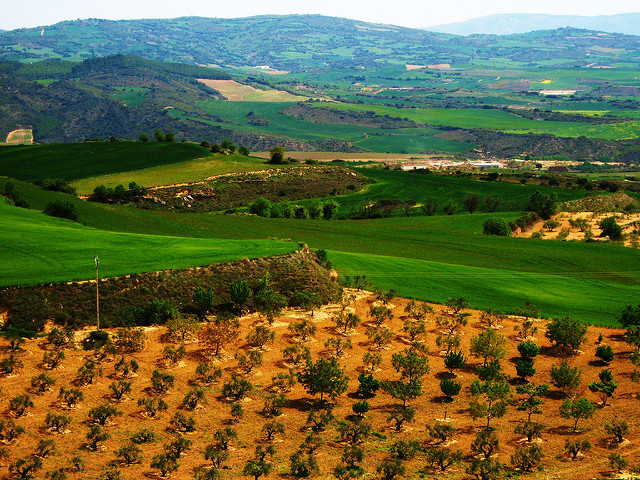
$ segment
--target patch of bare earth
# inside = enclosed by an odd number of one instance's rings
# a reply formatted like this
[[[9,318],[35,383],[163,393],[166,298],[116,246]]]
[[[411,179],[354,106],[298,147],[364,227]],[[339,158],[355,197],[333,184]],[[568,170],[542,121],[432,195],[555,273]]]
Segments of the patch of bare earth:
[[[541,220],[534,223],[529,231],[515,233],[514,236],[521,237],[535,237],[550,240],[562,239],[568,241],[608,241],[608,237],[601,237],[602,231],[599,225],[601,221],[615,215],[617,223],[621,226],[625,239],[619,243],[628,247],[639,248],[637,236],[640,231],[640,214],[624,214],[617,212],[596,213],[592,212],[562,212],[551,217],[559,224],[551,229],[544,227],[545,221]]]

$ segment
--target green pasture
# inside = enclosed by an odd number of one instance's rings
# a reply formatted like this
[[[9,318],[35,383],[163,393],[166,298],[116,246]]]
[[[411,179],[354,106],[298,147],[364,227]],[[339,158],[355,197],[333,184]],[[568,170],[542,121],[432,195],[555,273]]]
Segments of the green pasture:
[[[537,121],[521,117],[517,115],[499,110],[472,108],[449,109],[445,108],[411,108],[403,109],[394,107],[368,104],[342,104],[317,102],[312,105],[341,110],[362,112],[373,111],[377,114],[405,118],[422,123],[463,128],[485,128],[499,130],[511,133],[544,133],[567,137],[574,137],[583,136],[616,140],[640,137],[640,122],[633,121],[617,124],[594,125],[588,123],[574,122]]]
[[[122,172],[126,172],[155,166],[173,164],[187,160],[205,157],[212,155],[208,150],[195,144],[185,143],[168,143],[119,141],[120,142],[91,142],[67,144],[23,146],[0,149],[0,175],[11,177],[31,182],[48,178],[61,178],[67,181]]]
[[[482,199],[491,196],[502,198],[502,210],[519,211],[525,209],[530,196],[538,190],[546,194],[556,193],[560,202],[582,198],[586,193],[581,190],[573,190],[506,182],[491,182],[453,176],[425,174],[420,171],[400,171],[366,168],[360,168],[359,172],[375,180],[375,184],[368,185],[364,191],[341,196],[335,198],[342,206],[343,212],[375,201],[384,199],[407,200],[419,203],[429,200],[436,201],[441,206],[449,202],[456,203],[458,212],[465,212],[462,201],[469,194],[478,194]]]
[[[131,171],[89,177],[77,180],[71,183],[77,190],[79,194],[90,194],[97,185],[104,185],[110,187],[114,187],[120,184],[126,186],[132,181],[147,187],[159,186],[180,183],[197,182],[209,177],[222,174],[260,170],[278,167],[265,163],[265,159],[235,154],[234,155],[213,154],[190,160]],[[290,167],[286,165],[282,167]]]
[[[117,99],[121,100],[126,106],[131,107],[136,107],[141,105],[144,103],[146,95],[152,90],[142,87],[127,87],[125,88],[121,88],[118,92],[113,94],[112,96]]]
[[[0,225],[4,230],[1,261],[8,266],[0,276],[0,285],[86,278],[92,274],[90,259],[96,254],[115,270],[105,270],[105,276],[203,264],[212,261],[281,252],[300,243],[330,251],[330,257],[341,275],[365,275],[377,286],[384,289],[394,288],[403,295],[441,302],[450,296],[466,296],[474,306],[511,310],[527,301],[533,302],[548,316],[568,314],[592,323],[609,324],[624,305],[637,302],[640,291],[640,259],[634,250],[607,243],[568,242],[487,236],[481,233],[483,220],[495,214],[513,221],[520,213],[509,212],[403,217],[360,221],[271,219],[242,215],[184,214],[139,209],[128,206],[94,204],[62,194],[43,191],[32,185],[15,181],[17,192],[35,208],[41,209],[52,199],[65,198],[75,203],[85,227],[66,221],[48,218],[37,212],[3,206]],[[474,183],[488,194],[508,193],[503,188],[522,188],[522,200],[538,187],[475,181],[465,179],[372,170],[388,194],[403,195],[398,189],[404,183],[417,192],[426,187],[420,181],[443,181],[442,191],[456,190],[459,196]],[[414,175],[420,179],[410,183],[402,175]],[[562,196],[581,192],[558,190]],[[0,189],[6,180],[0,179]]]
[[[393,133],[395,134],[368,136],[362,140],[353,143],[354,145],[373,152],[395,152],[418,153],[431,150],[436,150],[440,152],[453,153],[464,153],[476,147],[475,145],[457,141],[441,139],[434,136],[417,134],[415,135],[404,135],[400,133]]]
[[[269,102],[235,102],[215,100],[198,103],[198,108],[211,115],[216,115],[232,122],[236,126],[210,121],[205,122],[228,128],[233,128],[243,131],[263,132],[310,141],[332,139],[346,140],[364,148],[376,152],[401,152],[418,153],[425,150],[436,149],[453,153],[466,152],[474,146],[462,142],[442,140],[433,136],[440,131],[429,128],[403,129],[385,129],[362,126],[310,122],[287,115],[284,111],[295,103]],[[246,117],[250,112],[269,121],[269,125],[250,125]],[[171,115],[185,117],[182,112],[172,111]],[[206,121],[200,117],[188,116],[191,120]]]
[[[529,301],[533,302],[540,310],[542,316],[549,318],[567,316],[580,319],[592,325],[617,326],[616,318],[627,303],[636,305],[639,289],[637,285],[610,284],[605,280],[592,279],[586,280],[553,274],[521,272],[500,268],[484,268],[399,257],[329,251],[329,257],[342,276],[364,276],[382,290],[395,289],[400,296],[438,303],[445,303],[448,298],[464,296],[475,308],[486,309],[490,308],[512,313]]]
[[[0,228],[3,232],[3,240],[0,246],[0,286],[32,284],[91,279],[96,275],[93,260],[96,255],[100,258],[100,272],[103,277],[168,269],[199,266],[230,261],[246,257],[251,258],[284,253],[294,250],[294,244],[265,240],[229,240],[163,236],[108,232],[82,226],[69,221],[45,216],[41,213],[9,206],[3,199],[0,203]]]

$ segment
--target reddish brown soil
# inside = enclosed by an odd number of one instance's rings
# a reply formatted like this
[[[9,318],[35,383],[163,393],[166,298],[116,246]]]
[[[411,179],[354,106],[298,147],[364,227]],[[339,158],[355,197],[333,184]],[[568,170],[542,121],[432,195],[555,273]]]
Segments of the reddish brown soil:
[[[143,446],[143,462],[137,465],[120,467],[124,479],[136,479],[156,475],[149,462],[173,436],[166,429],[175,412],[180,411],[197,418],[197,432],[186,436],[194,442],[192,448],[180,458],[180,466],[172,478],[192,478],[192,467],[207,465],[203,453],[205,446],[213,441],[214,431],[227,425],[231,403],[220,397],[221,386],[238,366],[233,356],[237,349],[248,349],[243,340],[225,351],[219,364],[224,370],[223,379],[207,393],[208,405],[192,412],[179,409],[182,399],[190,387],[187,383],[205,352],[198,342],[187,343],[187,359],[169,371],[176,377],[176,386],[164,397],[170,408],[157,420],[142,418],[136,400],[146,395],[152,372],[160,366],[164,328],[147,329],[148,341],[143,352],[131,355],[141,364],[129,399],[115,405],[124,413],[105,429],[112,435],[100,452],[90,452],[82,448],[88,428],[87,413],[92,407],[108,401],[109,384],[113,381],[114,360],[101,364],[104,374],[94,385],[81,387],[85,398],[78,408],[70,411],[61,409],[55,401],[60,386],[69,387],[88,352],[78,349],[69,351],[61,367],[47,373],[57,381],[54,389],[41,396],[31,395],[36,407],[15,421],[27,430],[14,444],[8,446],[9,458],[1,460],[0,476],[8,477],[8,464],[32,453],[39,439],[55,439],[57,454],[44,460],[44,467],[36,476],[44,479],[44,473],[60,467],[69,467],[72,456],[81,455],[86,463],[86,472],[68,474],[68,478],[97,478],[106,464],[115,460],[115,451],[125,444],[132,433],[142,428],[154,429],[162,440]],[[616,357],[610,367],[619,385],[611,405],[597,410],[593,418],[580,423],[582,434],[569,433],[571,422],[560,417],[558,410],[563,398],[553,387],[544,399],[544,414],[535,419],[547,425],[541,444],[544,451],[543,470],[528,474],[527,478],[587,479],[607,475],[610,471],[607,458],[612,451],[618,451],[637,467],[640,404],[636,397],[640,386],[629,379],[634,367],[628,358],[631,349],[622,339],[622,331],[591,327],[583,349],[584,353],[568,357],[569,361],[583,369],[583,380],[577,394],[598,401],[585,385],[595,380],[602,367],[593,356],[599,333],[613,347]],[[444,371],[443,360],[435,344],[437,332],[435,320],[445,308],[434,304],[435,313],[429,315],[429,331],[426,342],[431,350],[429,357],[431,370],[424,380],[423,396],[411,403],[418,407],[417,419],[397,434],[387,421],[388,409],[395,401],[383,392],[368,401],[372,407],[366,418],[380,435],[371,436],[366,443],[365,467],[374,479],[376,466],[388,455],[388,447],[397,439],[417,439],[427,443],[426,425],[443,416],[438,374]],[[263,444],[262,426],[268,420],[259,414],[272,376],[285,369],[280,350],[294,341],[287,328],[289,323],[307,315],[298,311],[276,319],[274,326],[278,338],[264,353],[265,364],[247,376],[257,389],[242,402],[246,416],[235,426],[240,440],[232,442],[232,452],[222,478],[240,478],[244,462],[252,456],[256,445]],[[286,435],[277,435],[273,444],[276,448],[275,468],[269,478],[288,478],[289,458],[308,434],[301,430],[314,401],[298,383],[288,395],[290,403],[278,420],[286,425]],[[364,321],[350,337],[355,348],[339,361],[351,378],[347,393],[339,397],[334,412],[339,420],[351,415],[351,405],[359,400],[354,396],[364,353],[373,349],[364,332],[373,297],[364,294],[355,304],[356,312]],[[43,372],[39,365],[44,353],[43,339],[27,340],[21,356],[24,366],[17,375],[0,378],[2,416],[7,418],[8,399],[27,392],[31,377]],[[484,422],[480,419],[474,423],[468,412],[469,387],[475,376],[471,367],[457,376],[464,388],[448,411],[457,430],[453,446],[470,455],[470,444]],[[391,347],[383,350],[383,366],[376,374],[378,379],[398,377],[391,365],[391,355],[407,347],[408,343],[401,333],[406,299],[392,299],[394,318],[388,324],[395,333]],[[501,447],[497,458],[506,465],[520,438],[512,430],[524,416],[511,405],[505,418],[494,420]],[[323,434],[327,444],[318,450],[319,478],[333,478],[330,472],[339,462],[343,447],[333,426]],[[537,383],[550,382],[551,365],[561,360],[544,335],[544,322],[540,322],[536,341],[543,348],[536,360],[537,373],[532,380]],[[325,340],[336,333],[330,320],[331,310],[316,313],[313,319],[318,328],[315,337],[307,343],[314,356],[327,355],[323,345]],[[611,447],[602,424],[617,415],[629,421],[632,430],[622,447]],[[61,436],[42,430],[48,412],[65,413],[73,418],[69,432]],[[593,447],[581,461],[569,461],[562,454],[564,441],[577,438],[590,440]],[[517,355],[514,329],[517,319],[507,319],[500,330],[509,340],[509,354],[503,362],[505,372],[510,378],[515,376],[515,366],[510,360]],[[468,352],[469,339],[481,331],[478,312],[473,312],[462,339],[463,352]],[[424,478],[425,460],[420,457],[407,463],[407,478]],[[436,476],[443,478],[467,478],[462,464]],[[242,340],[258,317],[242,319]],[[476,366],[480,360],[471,358],[471,363]]]

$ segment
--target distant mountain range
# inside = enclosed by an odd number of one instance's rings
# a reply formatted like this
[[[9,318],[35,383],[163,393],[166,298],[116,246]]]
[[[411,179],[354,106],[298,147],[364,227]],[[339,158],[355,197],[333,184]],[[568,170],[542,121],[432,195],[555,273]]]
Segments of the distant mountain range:
[[[114,21],[95,19],[69,21],[42,28],[21,29],[0,33],[0,60],[31,61],[61,59],[76,61],[94,57],[118,54],[136,54],[154,60],[227,67],[266,66],[288,71],[309,72],[343,69],[379,68],[385,65],[411,64],[418,65],[441,64],[503,64],[504,59],[516,67],[554,66],[567,68],[580,67],[595,63],[640,65],[640,38],[630,35],[597,33],[588,30],[562,29],[506,37],[486,36],[459,37],[448,34],[318,15],[298,15],[276,16],[271,15],[233,19],[186,17],[181,18]]]
[[[640,35],[640,13],[627,13],[623,14],[596,16],[554,15],[544,14],[499,14],[475,18],[462,22],[428,27],[424,30],[465,36],[477,34],[506,35],[531,32],[541,30],[549,30],[567,27],[633,35]]]

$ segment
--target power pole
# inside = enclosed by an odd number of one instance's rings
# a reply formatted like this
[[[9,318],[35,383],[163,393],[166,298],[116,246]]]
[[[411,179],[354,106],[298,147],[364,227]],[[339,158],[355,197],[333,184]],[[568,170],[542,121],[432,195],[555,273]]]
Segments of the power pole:
[[[94,259],[95,264],[96,268],[96,305],[97,325],[97,330],[101,329],[100,328],[99,304],[99,258],[96,256]]]

